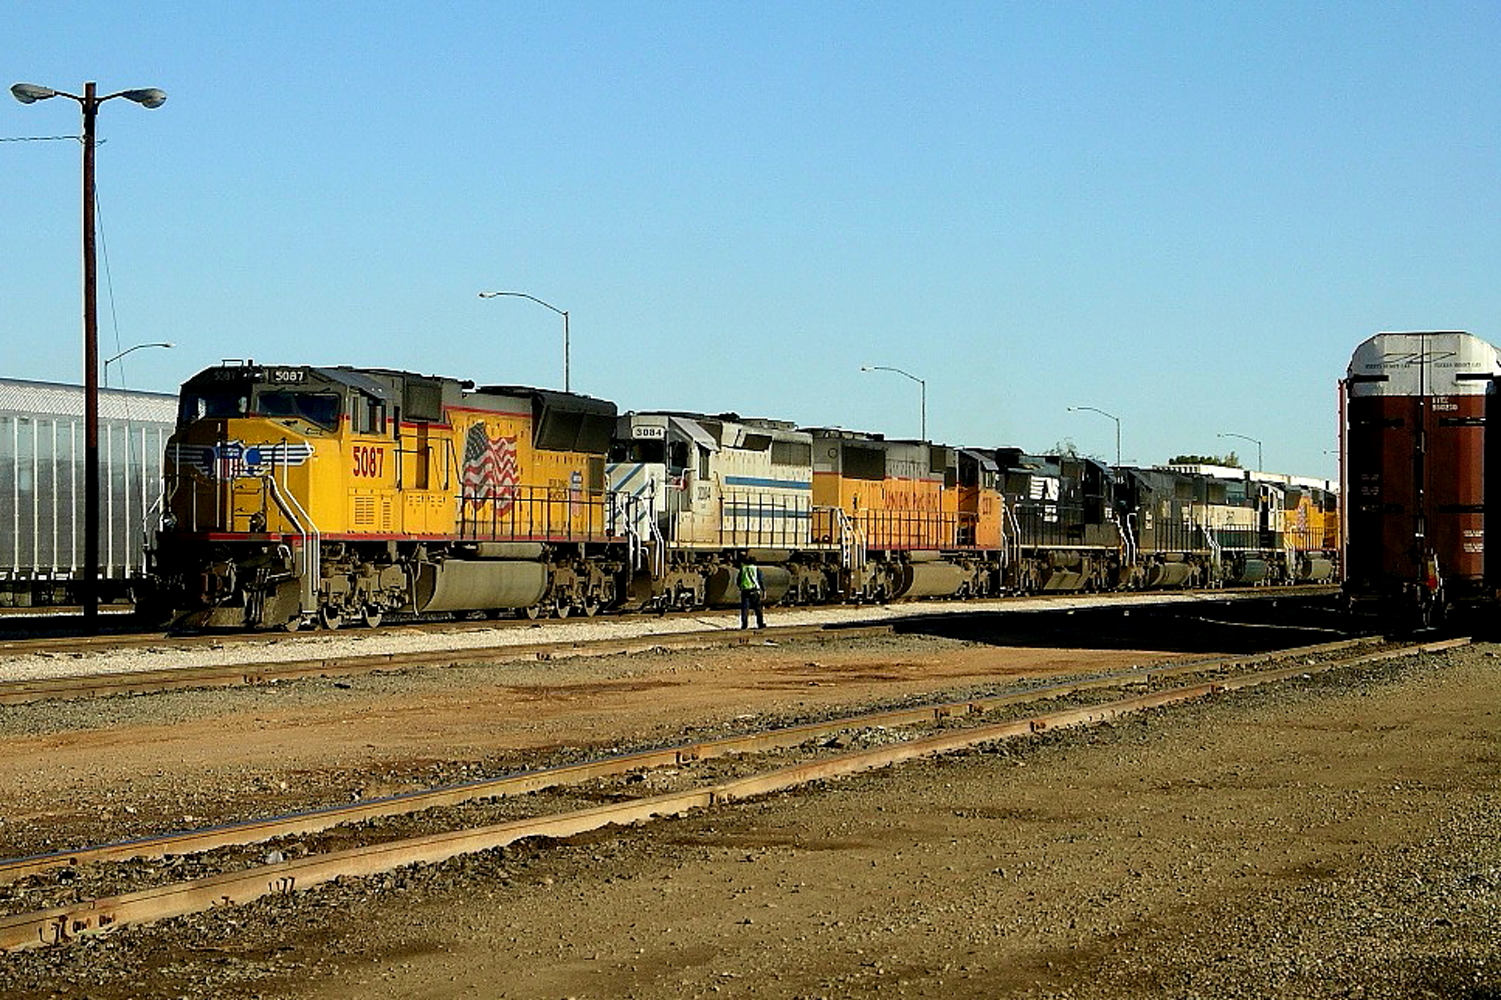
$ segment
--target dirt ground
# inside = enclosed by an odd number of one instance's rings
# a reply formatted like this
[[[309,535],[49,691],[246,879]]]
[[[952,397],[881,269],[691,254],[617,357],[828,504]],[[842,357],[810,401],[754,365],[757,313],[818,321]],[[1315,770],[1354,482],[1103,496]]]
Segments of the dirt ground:
[[[1380,669],[1232,696],[1083,733],[1063,733],[900,767],[630,830],[609,830],[561,844],[532,844],[126,932],[72,950],[0,956],[0,997],[251,997],[305,1000],[486,997],[1297,997],[1501,997],[1501,850],[1498,846],[1501,678],[1495,647],[1480,647]],[[805,645],[480,667],[347,682],[129,699],[93,708],[96,728],[81,729],[62,709],[7,710],[0,725],[0,839],[19,845],[183,810],[225,810],[234,789],[255,790],[264,800],[347,797],[346,782],[417,783],[431,762],[497,764],[519,751],[672,736],[750,716],[773,717],[1027,676],[1070,674],[1164,658],[1145,652],[1000,648],[913,636],[867,641],[851,649]]]
[[[454,780],[459,765],[503,772],[535,763],[537,754],[564,747],[606,749],[630,741],[680,742],[685,730],[910,697],[931,691],[1106,669],[1122,663],[1155,663],[1163,654],[996,648],[944,640],[896,637],[845,644],[800,643],[786,650],[772,642],[741,649],[517,662],[310,683],[108,700],[65,707],[26,707],[0,712],[0,857],[37,851],[42,837],[54,848],[224,818],[234,813],[233,799],[248,796],[266,808],[298,808],[388,794],[434,784],[434,769]]]

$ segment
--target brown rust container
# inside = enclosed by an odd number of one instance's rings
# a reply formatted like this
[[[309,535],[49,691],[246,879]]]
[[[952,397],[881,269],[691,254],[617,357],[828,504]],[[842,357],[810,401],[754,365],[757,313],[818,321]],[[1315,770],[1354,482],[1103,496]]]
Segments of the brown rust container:
[[[1345,490],[1346,544],[1343,562],[1346,592],[1358,599],[1443,594],[1445,599],[1460,600],[1481,594],[1485,577],[1484,520],[1485,489],[1484,464],[1487,389],[1501,367],[1495,347],[1465,332],[1379,333],[1356,349],[1343,388],[1342,460]]]

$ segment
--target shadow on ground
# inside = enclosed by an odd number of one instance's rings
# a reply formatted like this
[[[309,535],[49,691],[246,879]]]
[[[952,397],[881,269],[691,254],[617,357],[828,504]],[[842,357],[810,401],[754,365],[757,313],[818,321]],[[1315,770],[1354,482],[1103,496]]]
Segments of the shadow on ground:
[[[1247,654],[1335,641],[1375,633],[1377,622],[1355,623],[1342,613],[1332,598],[1323,597],[1197,602],[1190,604],[1036,611],[1014,610],[913,616],[892,623],[897,634],[934,636],[1001,646],[1161,651],[1165,652]]]

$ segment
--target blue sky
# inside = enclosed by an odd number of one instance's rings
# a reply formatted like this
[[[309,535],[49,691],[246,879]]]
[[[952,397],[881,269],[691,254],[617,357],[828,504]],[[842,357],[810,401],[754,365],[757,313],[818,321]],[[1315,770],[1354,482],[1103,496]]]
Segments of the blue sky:
[[[523,290],[571,312],[572,388],[636,409],[723,410],[916,437],[918,386],[861,365],[897,366],[927,381],[929,437],[951,444],[1046,448],[1064,439],[1113,458],[1114,424],[1068,405],[1096,406],[1121,418],[1124,459],[1150,465],[1180,452],[1255,454],[1234,432],[1262,440],[1269,469],[1333,476],[1336,384],[1356,344],[1378,330],[1461,329],[1501,341],[1501,4],[1484,3],[599,3],[10,4],[0,11],[0,62],[11,79],[74,92],[160,86],[170,97],[157,111],[114,100],[100,110],[101,355],[165,339],[111,366],[111,383],[165,391],[219,359],[392,367],[490,382],[562,386],[561,318],[525,299],[479,299],[481,289]],[[1,142],[0,372],[15,377],[80,382],[79,146],[75,141]],[[78,105],[61,99],[26,106],[3,99],[0,139],[77,134]]]

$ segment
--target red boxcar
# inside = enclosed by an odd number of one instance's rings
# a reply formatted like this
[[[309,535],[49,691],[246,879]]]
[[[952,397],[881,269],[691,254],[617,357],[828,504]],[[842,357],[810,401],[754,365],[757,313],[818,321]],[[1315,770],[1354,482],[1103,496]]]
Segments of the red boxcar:
[[[1501,356],[1492,344],[1463,332],[1380,333],[1357,347],[1341,387],[1341,455],[1344,507],[1344,591],[1355,605],[1430,621],[1451,605],[1485,598],[1484,505],[1485,416],[1488,386],[1501,372]]]

